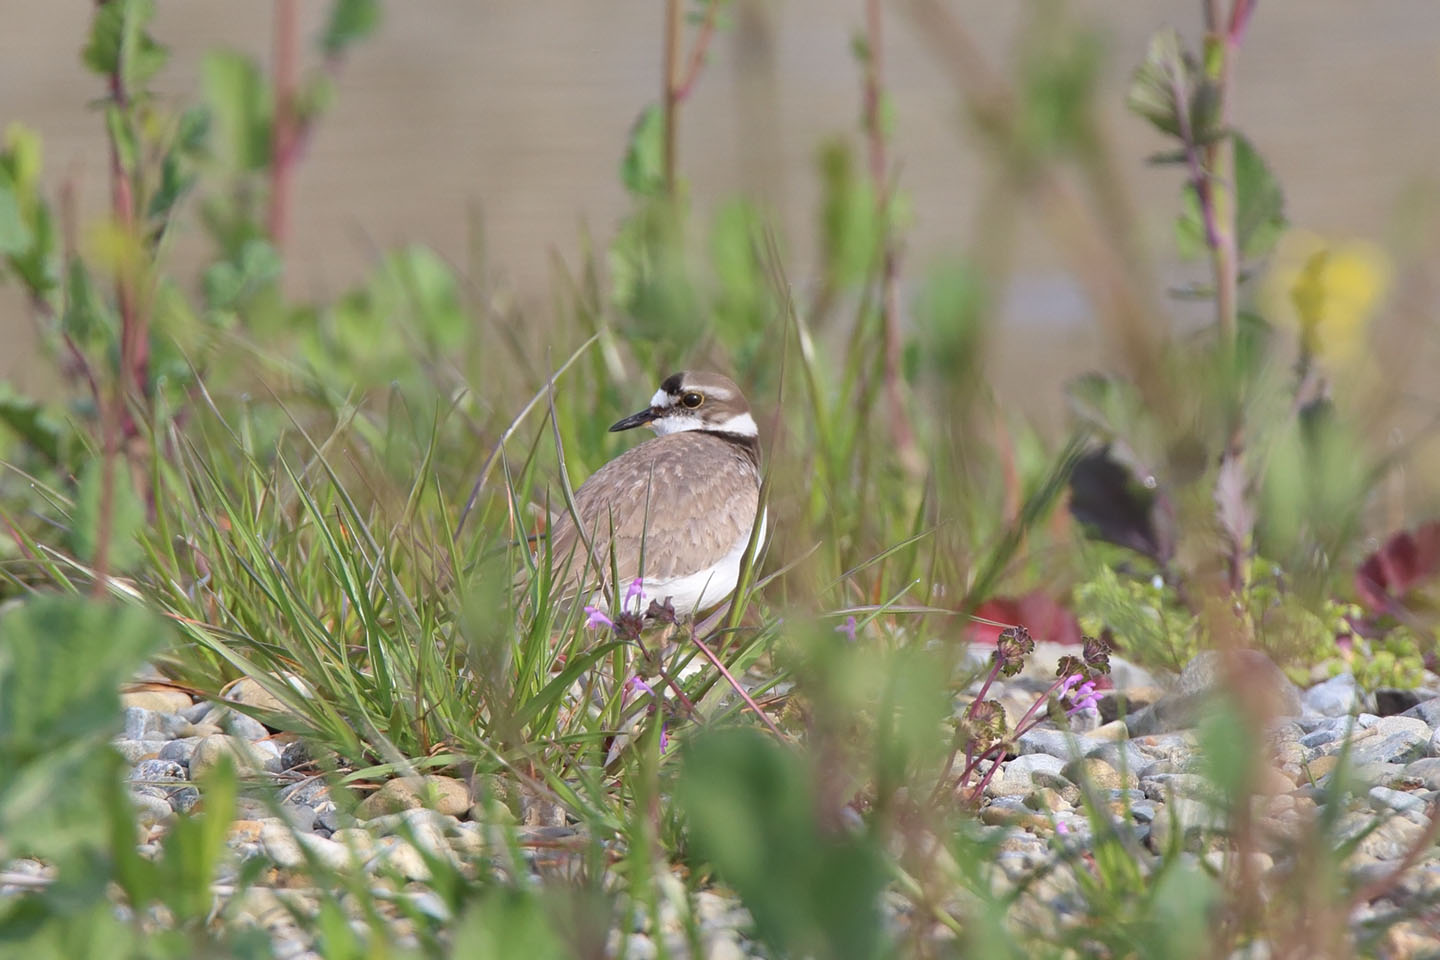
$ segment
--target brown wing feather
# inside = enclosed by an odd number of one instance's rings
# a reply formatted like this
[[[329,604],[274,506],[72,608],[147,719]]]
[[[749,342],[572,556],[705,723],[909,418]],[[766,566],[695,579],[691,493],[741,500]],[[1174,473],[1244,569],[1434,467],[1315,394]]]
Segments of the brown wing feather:
[[[645,551],[643,575],[650,579],[681,576],[702,570],[723,558],[739,538],[748,535],[758,513],[758,471],[745,452],[727,440],[694,430],[650,439],[599,468],[575,493],[575,505],[593,551],[588,580],[608,579],[612,545],[621,583],[640,575],[642,543]],[[557,571],[567,570],[567,587],[574,587],[586,565],[585,548],[567,509],[557,513],[550,530],[551,555]],[[663,552],[655,545],[660,542],[668,545]]]

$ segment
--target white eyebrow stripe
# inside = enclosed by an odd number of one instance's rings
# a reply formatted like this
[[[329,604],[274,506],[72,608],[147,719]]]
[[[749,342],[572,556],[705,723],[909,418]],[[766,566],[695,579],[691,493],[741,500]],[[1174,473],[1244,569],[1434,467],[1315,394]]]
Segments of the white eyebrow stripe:
[[[660,389],[651,397],[650,404],[651,407],[659,407],[667,405],[669,401],[669,396],[664,389]]]
[[[758,436],[758,427],[751,414],[747,412],[733,416],[726,420],[707,427],[710,431],[728,433],[742,436],[753,437]]]

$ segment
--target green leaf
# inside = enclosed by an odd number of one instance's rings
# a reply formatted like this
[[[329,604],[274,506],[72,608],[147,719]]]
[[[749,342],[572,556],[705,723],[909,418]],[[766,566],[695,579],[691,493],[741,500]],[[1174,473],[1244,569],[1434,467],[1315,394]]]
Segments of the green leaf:
[[[1243,258],[1253,259],[1265,256],[1273,249],[1287,223],[1284,211],[1284,198],[1282,189],[1263,159],[1246,137],[1238,134],[1233,136],[1236,189],[1236,217],[1237,247]]]
[[[801,757],[753,730],[728,729],[702,735],[686,749],[676,795],[683,810],[695,848],[739,894],[754,917],[761,936],[775,948],[776,954],[828,958],[871,958],[882,952],[877,899],[887,880],[879,853],[870,838],[822,830],[816,819],[817,802],[812,781]]]
[[[107,132],[115,147],[122,167],[127,171],[135,171],[138,162],[139,147],[128,117],[127,113],[115,104],[106,105],[105,116]]]
[[[378,27],[381,17],[381,6],[378,0],[335,0],[331,8],[330,17],[321,39],[321,49],[328,56],[338,56],[353,44],[368,37]]]
[[[108,323],[109,318],[102,298],[97,295],[86,264],[78,257],[69,264],[66,274],[65,303],[61,318],[61,329],[79,345],[89,346],[99,333],[113,334],[113,328]]]
[[[270,160],[270,141],[274,110],[273,93],[270,85],[253,59],[237,52],[221,51],[207,55],[202,66],[202,84],[218,133],[219,146],[230,165],[239,173],[264,169]]]
[[[165,639],[168,625],[145,609],[70,597],[43,595],[0,615],[0,758],[0,836],[6,839],[8,853],[20,852],[52,859],[101,844],[107,832],[105,811],[107,786],[118,781],[121,760],[107,745],[120,711],[118,688]],[[133,819],[127,840],[133,844]]]
[[[144,556],[143,548],[135,536],[146,526],[146,509],[136,491],[126,462],[122,458],[114,465],[113,492],[108,560],[112,571],[131,570]],[[102,507],[103,461],[97,458],[86,464],[81,473],[77,501],[70,532],[70,546],[83,560],[90,562],[95,559],[99,543]]]
[[[110,75],[117,71],[121,60],[122,36],[126,4],[122,2],[110,2],[97,5],[92,21],[88,43],[82,52],[82,61],[95,72],[102,75]]]
[[[7,772],[13,769],[11,764],[41,757],[77,738],[99,737],[103,744],[120,713],[118,690],[168,634],[168,626],[154,614],[141,608],[70,597],[47,596],[32,598],[0,618],[0,632],[5,642],[0,645],[0,751]]]
[[[38,187],[43,164],[43,146],[39,135],[24,125],[17,122],[8,125],[5,130],[5,152],[0,154],[0,169],[9,174],[11,184],[19,199],[33,196]]]
[[[1182,260],[1198,260],[1208,255],[1209,249],[1203,217],[1203,213],[1194,184],[1188,181],[1182,189],[1181,200],[1181,211],[1177,217],[1175,225],[1175,241],[1178,254]]]
[[[1236,247],[1242,258],[1250,260],[1262,257],[1271,251],[1286,226],[1283,192],[1273,175],[1247,138],[1234,133],[1233,140],[1236,193]],[[1182,209],[1176,221],[1175,234],[1177,249],[1182,259],[1192,260],[1207,256],[1209,251],[1201,206],[1194,185],[1187,182],[1182,193]]]
[[[468,909],[455,926],[452,957],[524,957],[530,960],[556,960],[573,955],[558,935],[552,916],[547,915],[539,898],[525,890],[508,890],[496,889]]]
[[[59,463],[61,438],[61,428],[46,412],[44,407],[37,401],[14,392],[7,383],[0,381],[0,424],[10,429],[24,442],[52,463]]]
[[[1167,863],[1157,879],[1147,908],[1142,911],[1147,926],[1154,936],[1138,955],[1177,958],[1200,958],[1211,952],[1209,945],[1213,934],[1209,918],[1220,893],[1217,882],[1194,860],[1179,859]]]
[[[970,382],[971,373],[981,361],[982,316],[985,304],[985,289],[978,274],[967,261],[956,261],[935,266],[927,274],[914,308],[917,332],[916,374],[922,370],[952,382]]]
[[[249,239],[241,249],[238,261],[219,261],[205,271],[202,281],[207,306],[214,310],[241,309],[256,295],[278,281],[283,271],[283,261],[273,246],[266,239]]]
[[[330,21],[325,26],[325,31],[320,38],[320,49],[324,50],[325,56],[337,56],[345,52],[347,47],[371,35],[380,23],[380,0],[338,0],[330,8]]]
[[[663,115],[658,105],[651,104],[644,109],[633,124],[621,168],[622,183],[632,195],[649,197],[661,195],[664,186],[663,151]]]
[[[847,141],[838,137],[822,146],[819,159],[822,181],[821,222],[822,253],[827,278],[832,284],[847,285],[863,282],[876,265],[881,237],[881,223],[875,207],[873,191],[868,181],[857,169],[852,149]]]
[[[1166,28],[1153,35],[1149,43],[1145,60],[1135,71],[1127,95],[1126,103],[1131,110],[1148,120],[1163,132],[1178,136],[1180,131],[1178,91],[1187,91],[1191,71],[1184,54],[1179,35],[1173,28]]]
[[[108,0],[97,7],[92,23],[89,40],[82,54],[82,61],[97,73],[107,76],[118,75],[128,91],[137,91],[162,69],[168,59],[168,50],[154,41],[145,28],[153,18],[155,10],[154,0]]]
[[[13,191],[9,184],[0,180],[0,254],[13,256],[22,254],[29,249],[33,241],[32,233],[23,219],[19,204]]]
[[[432,251],[422,246],[413,245],[389,255],[372,283],[372,292],[377,309],[382,316],[410,318],[419,335],[431,349],[443,354],[453,353],[463,345],[470,327],[469,319],[462,307],[457,283],[449,266]]]

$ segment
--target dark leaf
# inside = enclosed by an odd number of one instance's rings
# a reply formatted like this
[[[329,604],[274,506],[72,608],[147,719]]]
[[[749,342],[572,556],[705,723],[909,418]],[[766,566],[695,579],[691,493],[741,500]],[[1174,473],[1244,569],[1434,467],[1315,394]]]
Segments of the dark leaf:
[[[1355,585],[1360,598],[1368,607],[1378,612],[1389,612],[1413,588],[1435,577],[1440,571],[1440,521],[1431,521],[1411,531],[1402,531],[1390,537],[1378,550],[1367,557],[1356,572]]]
[[[1175,546],[1163,494],[1146,488],[1123,466],[1111,458],[1109,448],[1105,446],[1083,457],[1076,464],[1070,476],[1070,511],[1094,538],[1129,548],[1161,563],[1167,562],[1173,555]]]

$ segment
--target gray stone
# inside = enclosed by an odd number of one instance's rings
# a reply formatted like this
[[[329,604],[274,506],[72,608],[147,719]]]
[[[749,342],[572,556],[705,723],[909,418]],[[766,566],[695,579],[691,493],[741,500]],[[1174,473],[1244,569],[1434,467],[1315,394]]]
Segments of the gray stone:
[[[1366,763],[1362,765],[1351,764],[1349,782],[1351,789],[1366,790],[1372,786],[1382,786],[1399,787],[1405,784],[1405,765],[1397,763]],[[1320,786],[1328,786],[1330,782],[1330,775],[1320,779]]]
[[[349,866],[352,858],[349,848],[335,841],[303,833],[296,833],[281,821],[272,820],[265,823],[261,835],[261,843],[265,853],[281,867],[293,869],[308,863],[306,854],[325,867],[334,870],[342,870]]]
[[[182,782],[187,779],[187,772],[184,766],[176,762],[157,758],[141,760],[133,768],[128,778],[131,783],[163,783]]]
[[[1354,745],[1352,752],[1352,760],[1357,766],[1372,763],[1407,763],[1422,756],[1429,748],[1433,731],[1420,719],[1394,716],[1378,719],[1371,726],[1372,734]]]
[[[129,740],[156,740],[165,739],[161,734],[161,715],[153,711],[139,707],[128,707],[123,710],[122,738]]]
[[[198,805],[201,798],[200,792],[196,787],[187,786],[172,791],[169,798],[170,806],[178,813],[189,813]]]
[[[454,778],[436,775],[397,778],[386,782],[378,791],[361,801],[356,810],[357,819],[369,819],[389,813],[425,806],[431,806],[442,813],[458,815],[468,810],[472,802],[469,789],[465,783]]]
[[[267,739],[251,742],[251,748],[261,761],[262,767],[266,772],[275,773],[281,772],[282,768],[281,750],[279,745]]]
[[[128,778],[132,786],[132,794],[145,795],[162,800],[177,812],[188,812],[199,802],[199,791],[187,783],[187,772],[183,764],[173,761],[154,758],[140,761],[132,770]]]
[[[1423,700],[1400,715],[1420,719],[1433,729],[1440,726],[1440,697]]]
[[[1068,734],[1062,731],[1046,727],[1036,727],[1021,735],[1016,744],[1017,755],[1043,754],[1068,760],[1086,755],[1102,742],[1082,735]]]
[[[1177,830],[1185,844],[1192,844],[1200,834],[1221,829],[1225,826],[1225,817],[1222,811],[1212,804],[1191,798],[1177,797],[1157,811],[1151,825],[1151,844],[1156,849],[1163,849]]]
[[[136,809],[138,823],[143,827],[151,827],[167,821],[173,816],[173,810],[167,799],[147,793],[131,792],[131,800]]]
[[[423,857],[414,845],[397,837],[386,837],[381,839],[377,845],[377,851],[366,864],[366,869],[378,872],[396,872],[406,879],[423,882],[431,880],[431,872]]]
[[[1314,749],[1343,740],[1351,725],[1351,719],[1347,716],[1342,717],[1327,717],[1322,720],[1308,733],[1298,739],[1298,743],[1307,748]]]
[[[113,746],[127,762],[134,764],[148,757],[156,756],[165,745],[167,741],[161,740],[137,740],[124,739],[111,742]]]
[[[330,800],[329,786],[321,777],[311,777],[283,789],[280,794],[281,801],[291,802],[313,806]]]
[[[1044,753],[1036,753],[1018,756],[1006,764],[1003,769],[1007,785],[1013,780],[1028,787],[1034,786],[1033,775],[1037,772],[1059,775],[1063,769],[1066,761],[1059,757]]]
[[[1386,861],[1400,860],[1410,850],[1423,834],[1425,827],[1405,817],[1384,818],[1374,830],[1369,829],[1376,821],[1375,814],[1350,813],[1342,817],[1337,825],[1337,832],[1342,839],[1349,839],[1365,835],[1358,842],[1355,852],[1357,860]]]
[[[1129,788],[1138,785],[1138,779],[1132,771],[1123,777],[1114,766],[1099,758],[1091,757],[1067,763],[1062,774],[1069,780],[1082,786],[1088,784],[1094,789],[1104,791]]]
[[[1225,653],[1213,650],[1200,652],[1183,669],[1172,691],[1153,705],[1138,712],[1126,722],[1132,736],[1137,737],[1194,727],[1219,691],[1227,669]],[[1269,698],[1270,712],[1277,716],[1300,716],[1303,710],[1298,689],[1268,657],[1254,649],[1233,651],[1237,667],[1251,679],[1259,678]]]
[[[1152,760],[1139,745],[1132,740],[1116,743],[1103,743],[1085,755],[1090,758],[1100,759],[1118,770],[1124,770],[1128,778],[1138,781],[1138,771],[1150,764]]]
[[[262,763],[250,744],[237,737],[226,735],[215,735],[200,739],[191,755],[190,768],[192,776],[198,779],[219,763],[222,757],[228,756],[238,772],[242,774],[255,772],[261,768]]]
[[[280,812],[285,821],[297,831],[308,833],[314,831],[318,818],[316,810],[308,805],[289,803],[281,803],[279,807]]]
[[[1400,791],[1381,786],[1370,788],[1368,795],[1373,805],[1381,812],[1394,811],[1402,814],[1419,823],[1427,822],[1426,812],[1428,804],[1424,798],[1415,794]]]
[[[1180,774],[1161,774],[1141,780],[1140,785],[1146,798],[1158,801],[1164,801],[1174,796],[1197,798],[1213,797],[1215,789],[1208,779],[1200,775],[1182,773]]]
[[[1417,780],[1427,790],[1440,790],[1440,757],[1431,756],[1414,761],[1404,767],[1403,776]]]
[[[238,711],[231,710],[221,726],[232,734],[250,741],[265,741],[269,734],[268,729],[258,721],[251,717]]]
[[[159,759],[172,761],[188,765],[190,759],[200,738],[189,737],[172,740],[166,742],[157,755]]]
[[[624,951],[622,960],[655,960],[659,955],[659,948],[651,938],[642,933],[632,933],[624,942]],[[618,931],[614,931],[615,941],[615,947],[607,950],[607,956],[615,956],[618,952],[620,940]]]
[[[1374,706],[1360,689],[1352,673],[1342,673],[1310,688],[1301,695],[1302,706],[1326,717],[1343,717]]]
[[[309,763],[312,759],[307,746],[303,741],[295,740],[284,745],[281,752],[281,765],[283,770],[289,770]]]

